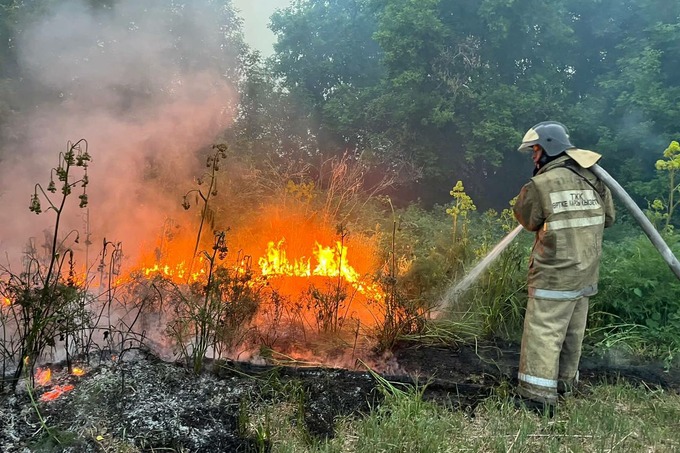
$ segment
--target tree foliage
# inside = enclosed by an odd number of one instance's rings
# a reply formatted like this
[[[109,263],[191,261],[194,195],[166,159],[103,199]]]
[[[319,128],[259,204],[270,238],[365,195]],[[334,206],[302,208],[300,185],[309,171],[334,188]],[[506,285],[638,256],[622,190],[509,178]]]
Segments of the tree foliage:
[[[270,26],[277,38],[274,55],[268,59],[245,48],[239,40],[239,21],[229,2],[202,1],[225,20],[217,31],[223,43],[221,55],[205,55],[206,48],[193,40],[196,22],[187,19],[195,12],[191,5],[168,1],[163,7],[170,18],[181,65],[195,68],[214,60],[239,87],[241,102],[236,126],[226,134],[232,147],[256,163],[274,161],[274,165],[303,165],[349,154],[371,162],[382,172],[398,174],[408,168],[408,198],[432,202],[446,202],[448,181],[463,180],[481,208],[503,206],[530,174],[531,162],[514,152],[523,132],[537,122],[550,119],[566,123],[577,146],[602,152],[606,168],[624,184],[652,179],[658,151],[680,136],[680,3],[666,0],[623,0],[619,2],[571,0],[297,0],[271,17]],[[20,107],[21,89],[33,92],[22,80],[15,45],[29,23],[57,3],[52,0],[25,2],[0,0],[0,54],[0,112],[3,118]],[[89,8],[105,12],[123,2],[111,0],[89,0]],[[640,202],[645,193],[635,192]]]
[[[679,4],[662,0],[627,0],[620,4],[579,0],[469,0],[446,2],[439,0],[301,0],[273,16],[272,27],[278,37],[274,59],[282,85],[308,116],[315,146],[326,152],[354,149],[387,161],[408,161],[421,168],[430,185],[463,178],[470,181],[470,190],[483,206],[506,204],[499,196],[511,182],[517,189],[532,165],[512,155],[523,132],[537,122],[552,118],[568,125],[578,146],[603,152],[608,169],[625,180],[652,178],[651,166],[655,149],[678,135],[680,119],[677,101],[680,88]],[[411,193],[442,202],[446,192],[423,189]]]

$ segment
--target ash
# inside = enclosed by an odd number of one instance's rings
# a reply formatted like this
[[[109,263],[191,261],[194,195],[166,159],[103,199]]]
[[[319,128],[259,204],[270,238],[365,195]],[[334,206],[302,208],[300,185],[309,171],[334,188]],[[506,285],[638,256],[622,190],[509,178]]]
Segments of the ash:
[[[295,369],[230,362],[211,362],[204,373],[198,376],[179,364],[164,362],[148,352],[135,351],[116,361],[106,360],[80,377],[69,375],[63,365],[53,365],[51,385],[33,389],[34,407],[28,385],[20,385],[13,394],[0,394],[0,451],[4,453],[49,451],[68,452],[133,451],[171,450],[178,452],[260,452],[269,450],[268,440],[256,439],[243,423],[244,416],[254,401],[259,403],[286,397],[274,391],[273,382],[296,382],[305,394],[303,408],[296,418],[304,421],[310,434],[325,437],[333,437],[335,418],[365,412],[380,399],[374,379],[368,373],[358,373],[347,370],[318,368]],[[53,401],[41,401],[40,396],[56,385],[73,384],[73,390],[63,394]],[[36,407],[45,421],[44,426],[40,421]]]
[[[66,376],[74,384],[74,389],[53,401],[37,401],[38,409],[54,436],[44,432],[27,390],[17,392],[0,405],[0,444],[3,452],[52,451],[92,452],[123,445],[143,450],[165,448],[181,451],[255,451],[254,442],[247,437],[239,435],[238,424],[239,405],[243,395],[253,389],[253,382],[235,378],[216,378],[209,374],[196,376],[178,365],[163,362],[145,354],[130,354],[122,363],[107,362],[79,378]],[[36,399],[43,389],[35,389]]]

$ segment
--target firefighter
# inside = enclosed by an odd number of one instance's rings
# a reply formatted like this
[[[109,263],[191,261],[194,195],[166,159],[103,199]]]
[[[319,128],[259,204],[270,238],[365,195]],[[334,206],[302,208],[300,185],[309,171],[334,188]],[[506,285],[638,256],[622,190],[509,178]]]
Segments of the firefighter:
[[[589,298],[597,293],[597,287],[603,230],[614,222],[614,209],[610,189],[587,168],[602,156],[591,151],[579,150],[571,144],[567,128],[559,122],[547,121],[533,126],[525,135],[519,148],[520,152],[531,150],[534,164],[533,178],[521,189],[513,209],[516,218],[524,228],[536,234],[529,264],[528,281],[528,300],[522,338],[517,390],[522,404],[529,408],[552,416],[559,396],[567,396],[578,380],[578,367],[586,323]]]

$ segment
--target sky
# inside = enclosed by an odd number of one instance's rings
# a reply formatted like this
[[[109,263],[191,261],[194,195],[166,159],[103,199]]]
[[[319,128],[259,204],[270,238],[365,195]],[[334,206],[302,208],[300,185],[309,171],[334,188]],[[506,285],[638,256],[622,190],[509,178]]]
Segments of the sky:
[[[268,56],[272,54],[273,50],[272,46],[275,39],[274,35],[267,27],[271,14],[277,9],[281,9],[287,7],[293,0],[234,0],[233,4],[240,11],[244,21],[244,33],[246,42],[252,47],[262,52],[263,56]]]

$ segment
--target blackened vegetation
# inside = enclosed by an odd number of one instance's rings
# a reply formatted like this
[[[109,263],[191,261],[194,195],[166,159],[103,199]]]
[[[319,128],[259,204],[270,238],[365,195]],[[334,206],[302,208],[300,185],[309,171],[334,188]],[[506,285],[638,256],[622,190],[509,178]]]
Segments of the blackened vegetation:
[[[383,398],[370,373],[339,369],[281,367],[222,361],[210,362],[203,373],[198,376],[181,364],[164,362],[145,352],[129,353],[121,359],[105,361],[81,378],[69,376],[62,365],[52,365],[53,377],[51,385],[70,383],[76,387],[54,401],[40,403],[40,411],[52,429],[54,436],[45,436],[36,432],[39,422],[26,391],[7,396],[0,404],[0,444],[5,452],[18,452],[27,447],[34,451],[69,451],[78,452],[101,451],[103,445],[133,445],[143,451],[163,449],[197,452],[264,452],[270,449],[268,436],[258,436],[250,424],[251,410],[254,406],[292,400],[291,424],[300,424],[311,438],[329,438],[335,436],[335,423],[338,417],[365,414]],[[48,388],[35,389],[36,399]]]
[[[247,375],[267,379],[268,385],[259,387],[265,391],[259,395],[263,398],[275,398],[278,392],[271,388],[271,379],[274,375],[280,382],[294,382],[298,384],[296,420],[302,423],[310,436],[320,438],[332,438],[335,434],[335,424],[337,417],[344,416],[366,414],[382,401],[382,395],[377,386],[375,380],[368,372],[354,371],[345,369],[314,367],[297,368],[229,362],[216,368],[218,376],[230,378]]]
[[[73,391],[63,395],[53,402],[41,403],[41,411],[60,441],[50,437],[35,435],[35,427],[28,423],[13,423],[14,431],[9,433],[6,427],[0,435],[0,442],[8,452],[19,451],[28,446],[33,451],[71,451],[75,452],[102,451],[103,446],[132,445],[144,451],[167,449],[178,451],[206,452],[229,451],[237,452],[266,451],[257,446],[257,441],[239,430],[239,407],[243,395],[255,390],[255,380],[242,378],[216,378],[208,373],[197,377],[190,370],[175,364],[163,362],[148,354],[129,354],[122,360],[105,362],[78,380]],[[34,419],[28,396],[20,393],[1,409],[3,418],[11,418],[13,412],[20,414],[22,410],[30,419]]]
[[[452,347],[401,344],[394,352],[396,359],[409,375],[417,375],[422,384],[429,382],[425,397],[434,396],[438,393],[457,395],[458,406],[473,408],[480,399],[489,394],[496,388],[505,384],[516,385],[520,351],[518,344],[502,342]],[[677,365],[671,365],[643,358],[636,358],[622,351],[611,350],[604,353],[590,352],[582,357],[580,367],[580,378],[582,391],[587,392],[587,388],[592,384],[626,382],[636,385],[659,388],[676,392],[680,391],[680,375],[677,371]]]

